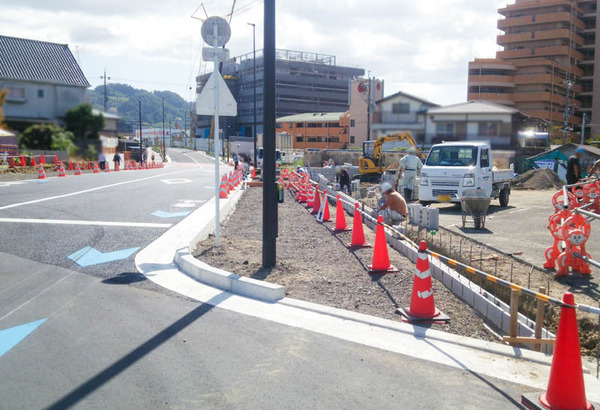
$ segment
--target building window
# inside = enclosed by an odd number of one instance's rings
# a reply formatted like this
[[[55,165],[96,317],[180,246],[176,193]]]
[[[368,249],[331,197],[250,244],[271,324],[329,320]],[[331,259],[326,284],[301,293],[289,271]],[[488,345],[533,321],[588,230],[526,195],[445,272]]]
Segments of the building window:
[[[499,124],[495,122],[481,122],[483,123],[479,123],[479,135],[492,137],[500,135],[499,134]]]
[[[350,143],[354,144],[355,142],[355,136],[350,136]]]
[[[26,101],[26,97],[25,88],[21,87],[7,87],[8,93],[6,97],[6,101],[14,101],[21,102]]]
[[[355,120],[353,119],[351,119],[350,124],[351,127],[355,127]]]
[[[441,137],[453,137],[455,134],[455,124],[453,123],[437,123],[436,126],[436,134]]]
[[[395,114],[405,114],[410,113],[410,104],[408,103],[396,103],[392,104],[392,113]]]
[[[44,98],[44,90],[42,89],[38,89],[38,93],[37,91],[38,98]]]
[[[281,129],[283,128],[283,124],[281,123],[277,123],[276,126],[277,129]]]
[[[296,137],[296,142],[303,142],[303,137],[299,136],[300,137]]]

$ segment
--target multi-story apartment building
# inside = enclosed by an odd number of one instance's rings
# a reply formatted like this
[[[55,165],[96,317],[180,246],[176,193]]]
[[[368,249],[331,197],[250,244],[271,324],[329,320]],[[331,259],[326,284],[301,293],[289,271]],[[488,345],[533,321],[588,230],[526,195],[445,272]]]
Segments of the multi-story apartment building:
[[[600,123],[600,70],[593,70],[600,56],[596,51],[598,0],[516,0],[514,4],[510,4],[498,10],[502,17],[498,22],[499,35],[496,42],[504,49],[496,53],[496,58],[476,59],[469,63],[468,100],[486,100],[518,108],[524,115],[539,119],[549,125],[563,125],[567,111],[568,127],[579,128],[585,113],[589,124]]]
[[[292,138],[292,149],[318,148],[323,149],[347,149],[349,145],[349,131],[350,119],[349,112],[336,112],[332,113],[305,113],[282,117],[277,119],[277,132],[290,134]]]
[[[337,66],[335,56],[306,52],[277,49],[276,54],[276,118],[297,114],[311,112],[346,112],[349,107],[349,81],[365,74],[363,69]],[[234,118],[223,118],[222,127],[225,136],[235,135],[249,137],[253,136],[254,109],[254,94],[256,90],[257,122],[257,133],[262,134],[263,104],[263,61],[262,50],[256,50],[256,82],[254,82],[254,66],[253,53],[235,57],[224,63],[221,72],[237,102],[238,108],[238,116]],[[210,136],[211,117],[199,115],[196,136],[201,138]],[[197,92],[201,91],[210,74],[197,76]]]

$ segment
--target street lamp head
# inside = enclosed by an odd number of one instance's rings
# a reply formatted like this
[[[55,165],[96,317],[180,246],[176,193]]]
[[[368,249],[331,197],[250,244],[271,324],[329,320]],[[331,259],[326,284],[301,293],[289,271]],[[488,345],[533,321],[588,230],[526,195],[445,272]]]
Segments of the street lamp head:
[[[249,25],[255,27],[255,23],[246,23]]]

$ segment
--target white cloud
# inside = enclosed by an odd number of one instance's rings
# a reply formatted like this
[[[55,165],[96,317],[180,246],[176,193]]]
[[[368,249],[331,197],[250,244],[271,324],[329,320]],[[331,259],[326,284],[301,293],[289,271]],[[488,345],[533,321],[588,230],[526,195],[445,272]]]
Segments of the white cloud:
[[[506,4],[506,0],[314,0],[309,1],[281,0],[277,2],[277,47],[336,55],[338,63],[361,67],[386,80],[386,94],[402,90],[442,104],[463,101],[466,95],[467,62],[477,56],[492,56],[496,50],[496,9]],[[189,99],[200,64],[200,21],[189,18],[199,3],[189,0],[107,0],[100,2],[93,0],[29,0],[25,6],[22,1],[4,0],[0,20],[1,34],[70,44],[74,53],[79,55],[84,72],[93,85],[98,85],[104,66],[113,80],[149,89],[170,89]],[[233,56],[249,52],[252,48],[252,29],[247,22],[257,23],[257,48],[262,48],[262,4],[255,0],[238,0],[238,10],[244,11],[233,16],[232,39],[228,46]],[[231,0],[205,0],[207,10],[210,14],[225,15],[231,6]]]

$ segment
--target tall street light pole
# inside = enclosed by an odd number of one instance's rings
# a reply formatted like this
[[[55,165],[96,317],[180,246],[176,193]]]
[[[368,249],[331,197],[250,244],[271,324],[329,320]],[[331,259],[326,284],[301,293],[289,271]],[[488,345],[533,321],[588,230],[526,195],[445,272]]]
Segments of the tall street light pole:
[[[264,42],[263,53],[264,67],[263,71],[264,75],[263,85],[264,89],[263,122],[263,151],[264,155],[263,172],[263,241],[262,264],[267,269],[276,265],[276,246],[278,211],[276,176],[276,150],[275,144],[276,122],[275,79],[276,72],[275,68],[276,62],[275,55],[276,33],[276,13],[275,0],[264,0]]]
[[[165,115],[164,100],[164,96],[162,99],[162,135],[163,155],[163,160],[166,160],[166,153],[165,134]]]
[[[140,155],[140,162],[142,162],[142,145],[143,140],[142,133],[142,117],[141,104],[141,100],[138,101],[139,105],[139,123],[140,143],[140,151],[139,149]]]
[[[254,154],[254,167],[257,168],[257,98],[256,67],[256,41],[255,33],[256,25],[253,23],[248,23],[253,29],[253,85],[254,83],[253,90],[254,98],[253,96],[254,112],[253,136]]]

